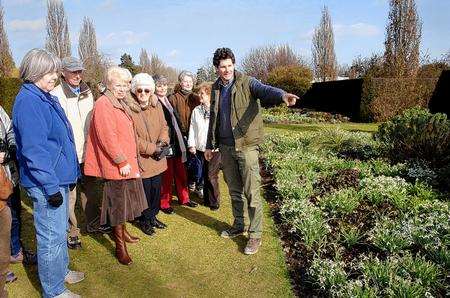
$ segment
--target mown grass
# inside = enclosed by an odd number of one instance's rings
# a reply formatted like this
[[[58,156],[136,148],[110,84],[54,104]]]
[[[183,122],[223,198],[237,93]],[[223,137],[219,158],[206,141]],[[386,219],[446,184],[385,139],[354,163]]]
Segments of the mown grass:
[[[114,244],[108,235],[82,235],[83,250],[78,251],[70,251],[71,269],[86,272],[86,278],[83,282],[68,287],[73,291],[87,297],[264,297],[289,297],[293,296],[281,246],[267,204],[264,205],[265,214],[263,244],[258,254],[249,257],[242,253],[247,240],[243,236],[230,240],[219,237],[220,231],[227,228],[232,221],[230,202],[226,186],[221,178],[222,204],[219,211],[214,212],[203,206],[193,209],[179,206],[173,202],[177,214],[171,215],[160,214],[159,218],[169,226],[166,230],[157,232],[156,236],[148,237],[135,227],[128,223],[129,230],[142,238],[140,243],[128,246],[134,262],[130,267],[119,265],[114,256]],[[20,264],[10,266],[18,277],[17,281],[7,286],[11,297],[40,297],[40,288],[36,267],[24,267]],[[35,248],[35,242],[30,204],[25,198],[23,214],[23,237],[27,247]]]

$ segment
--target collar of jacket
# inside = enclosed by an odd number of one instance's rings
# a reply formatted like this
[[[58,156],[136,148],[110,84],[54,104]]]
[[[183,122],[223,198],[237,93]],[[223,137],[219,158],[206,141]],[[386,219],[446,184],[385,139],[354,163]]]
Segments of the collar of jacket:
[[[234,74],[234,76],[232,84],[233,84],[231,88],[232,88],[232,92],[235,92],[235,85],[241,81],[244,75],[240,72],[239,71],[235,71]],[[221,78],[219,77],[215,82],[213,85],[213,89],[216,90],[220,90],[221,83]]]
[[[33,83],[29,82],[27,82],[23,84],[23,88],[24,88],[31,92],[40,98],[41,98],[41,100],[51,103],[53,106],[53,103],[57,101],[57,97],[52,95],[49,93],[44,91],[38,87]]]
[[[137,98],[134,96],[136,95],[131,94],[131,96],[127,97],[125,101],[125,102],[132,112],[138,113],[144,110],[148,107],[148,104],[146,108],[142,108],[137,101]]]
[[[105,90],[104,94],[109,100],[114,107],[120,109],[124,110],[124,109],[123,105],[122,105],[120,100],[116,98],[110,90]]]
[[[90,93],[90,89],[88,85],[83,81],[81,81],[80,86],[80,93],[79,95],[75,94],[69,86],[69,84],[63,79],[61,79],[60,82],[62,89],[64,93],[67,98],[72,98],[77,97],[79,100],[85,98]]]
[[[26,89],[37,96],[43,101],[47,102],[48,103],[52,106],[59,116],[63,121],[66,127],[70,132],[69,137],[72,142],[74,142],[74,139],[72,129],[63,110],[62,109],[56,96],[54,96],[49,93],[44,91],[38,87],[33,83],[29,82],[25,82],[22,87]],[[49,97],[46,96],[48,95]]]

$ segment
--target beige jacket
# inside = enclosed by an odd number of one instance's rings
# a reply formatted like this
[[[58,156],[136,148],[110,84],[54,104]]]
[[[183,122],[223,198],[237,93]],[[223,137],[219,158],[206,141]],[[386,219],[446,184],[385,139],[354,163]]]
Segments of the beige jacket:
[[[64,80],[61,80],[61,84],[51,91],[51,94],[58,97],[60,103],[72,127],[74,136],[78,160],[80,164],[84,162],[86,141],[89,130],[89,126],[91,119],[91,114],[93,109],[94,101],[92,93],[86,83],[81,82],[80,87],[80,94],[76,95]]]

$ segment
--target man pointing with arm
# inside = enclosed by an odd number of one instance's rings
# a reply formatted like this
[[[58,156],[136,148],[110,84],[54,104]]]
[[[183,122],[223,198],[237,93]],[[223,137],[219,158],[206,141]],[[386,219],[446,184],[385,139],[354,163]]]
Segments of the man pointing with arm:
[[[261,245],[263,211],[260,190],[259,159],[258,146],[263,140],[263,125],[259,100],[269,103],[277,103],[284,102],[289,106],[294,105],[299,97],[277,88],[266,85],[253,78],[239,72],[235,70],[235,56],[229,48],[219,48],[214,52],[213,64],[216,68],[219,77],[212,86],[210,120],[205,157],[208,161],[212,156],[212,150],[219,149],[222,156],[222,166],[225,180],[228,187],[231,199],[234,220],[232,228],[222,232],[221,236],[225,238],[231,238],[241,235],[246,234],[244,222],[244,210],[247,209],[250,222],[248,232],[250,237],[243,253],[250,255],[256,253]]]

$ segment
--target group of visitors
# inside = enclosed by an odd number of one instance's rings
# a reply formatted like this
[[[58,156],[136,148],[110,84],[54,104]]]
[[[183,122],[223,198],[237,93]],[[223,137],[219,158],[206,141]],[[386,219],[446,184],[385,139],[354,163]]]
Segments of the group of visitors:
[[[36,262],[44,297],[79,297],[64,286],[82,281],[85,277],[84,273],[70,270],[68,249],[82,249],[80,229],[75,211],[76,202],[79,195],[88,233],[111,233],[115,244],[115,255],[120,264],[129,265],[132,261],[126,245],[139,242],[140,238],[129,233],[126,222],[135,222],[146,235],[153,235],[156,230],[168,227],[157,218],[159,210],[167,214],[175,213],[171,205],[173,183],[180,205],[195,208],[198,204],[190,199],[190,191],[198,196],[212,211],[220,208],[218,173],[222,169],[231,199],[234,221],[231,228],[220,234],[226,239],[249,233],[249,239],[243,253],[251,255],[257,252],[261,244],[262,228],[262,207],[258,158],[258,146],[262,140],[262,123],[259,100],[282,102],[292,106],[298,97],[262,83],[235,70],[235,56],[228,47],[215,50],[213,62],[219,78],[213,83],[201,83],[193,93],[195,79],[191,72],[183,71],[179,76],[179,83],[172,94],[168,96],[169,80],[163,76],[140,73],[133,77],[127,69],[116,66],[107,69],[104,81],[105,88],[96,101],[88,85],[82,80],[84,68],[80,61],[70,56],[61,60],[44,49],[33,49],[26,54],[20,66],[20,76],[24,82],[15,100],[11,119],[0,108],[0,135],[2,144],[0,152],[0,182],[9,181],[14,190],[5,195],[0,192],[0,297],[6,296],[4,285],[9,262]],[[18,176],[21,185],[32,202],[37,242],[37,256],[22,248],[20,241],[20,193]],[[249,225],[245,226],[244,213],[248,213]]]

